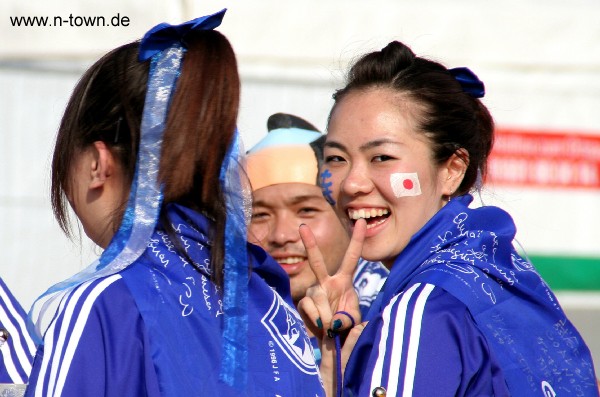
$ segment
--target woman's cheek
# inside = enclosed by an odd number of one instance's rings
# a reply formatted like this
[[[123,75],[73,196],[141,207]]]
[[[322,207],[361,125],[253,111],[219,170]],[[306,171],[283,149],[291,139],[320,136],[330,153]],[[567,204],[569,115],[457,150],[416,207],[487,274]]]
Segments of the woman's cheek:
[[[420,182],[417,172],[397,172],[389,175],[389,179],[390,187],[392,192],[396,198],[404,197],[417,196],[421,195],[421,191]]]

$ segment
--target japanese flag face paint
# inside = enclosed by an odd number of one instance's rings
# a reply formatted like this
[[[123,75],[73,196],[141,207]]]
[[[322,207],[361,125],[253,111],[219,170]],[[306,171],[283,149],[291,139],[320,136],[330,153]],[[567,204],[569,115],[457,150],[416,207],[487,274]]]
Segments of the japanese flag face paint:
[[[417,196],[421,194],[421,189],[419,179],[417,173],[394,173],[390,175],[390,184],[393,192],[396,198],[411,196]]]

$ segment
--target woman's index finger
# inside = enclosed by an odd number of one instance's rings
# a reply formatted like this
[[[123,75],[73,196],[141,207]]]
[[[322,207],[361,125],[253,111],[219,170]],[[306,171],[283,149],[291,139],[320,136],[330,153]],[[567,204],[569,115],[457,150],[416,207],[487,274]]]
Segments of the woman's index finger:
[[[301,224],[299,228],[300,236],[307,253],[309,265],[316,277],[318,282],[320,283],[326,279],[329,275],[325,264],[323,256],[318,246],[315,238],[309,226],[305,224]]]
[[[355,270],[362,253],[362,249],[364,242],[367,225],[365,219],[358,219],[355,224],[351,239],[342,263],[337,273],[344,273],[352,276]]]

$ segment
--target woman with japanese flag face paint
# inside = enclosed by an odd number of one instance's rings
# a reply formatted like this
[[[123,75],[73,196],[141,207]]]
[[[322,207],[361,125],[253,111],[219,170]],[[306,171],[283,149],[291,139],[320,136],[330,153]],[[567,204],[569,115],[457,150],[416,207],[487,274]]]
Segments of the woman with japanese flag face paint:
[[[438,63],[415,55],[408,46],[394,41],[381,50],[362,56],[351,68],[346,86],[334,94],[335,102],[329,119],[323,166],[329,176],[328,187],[338,212],[353,238],[338,273],[330,277],[322,272],[299,306],[308,326],[321,323],[333,337],[359,322],[349,304],[352,291],[346,284],[354,257],[361,255],[368,260],[384,262],[391,273],[361,326],[362,332],[349,358],[340,363],[339,390],[343,396],[541,396],[567,395],[598,396],[590,351],[560,307],[554,295],[532,265],[514,250],[515,225],[509,214],[496,207],[470,208],[472,190],[480,190],[494,137],[494,124],[490,113],[480,100],[484,93],[483,83],[467,68],[449,69]],[[308,226],[299,228],[316,275],[321,267],[322,257]]]

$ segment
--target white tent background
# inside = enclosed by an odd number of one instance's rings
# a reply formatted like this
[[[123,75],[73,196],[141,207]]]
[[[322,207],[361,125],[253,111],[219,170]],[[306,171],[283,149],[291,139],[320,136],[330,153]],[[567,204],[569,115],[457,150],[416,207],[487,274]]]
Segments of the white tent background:
[[[70,92],[84,69],[108,49],[141,37],[146,30],[160,22],[178,23],[228,7],[228,12],[219,30],[228,36],[236,51],[243,81],[239,128],[248,149],[265,133],[267,116],[279,111],[297,114],[324,129],[334,88],[341,86],[347,63],[364,52],[381,48],[394,38],[408,43],[416,53],[437,59],[449,66],[470,66],[486,83],[487,93],[485,101],[500,126],[600,134],[600,2],[593,0],[523,0],[495,1],[475,0],[406,2],[399,0],[340,0],[291,2],[282,0],[216,1],[107,0],[102,2],[55,0],[3,0],[0,7],[0,242],[3,255],[0,274],[27,309],[42,291],[86,266],[100,252],[82,233],[81,240],[69,241],[62,234],[52,216],[49,200],[49,165],[57,126]],[[486,203],[499,205],[513,214],[519,230],[518,238],[527,251],[600,257],[600,190],[585,191],[490,187],[485,196]],[[600,363],[600,341],[596,331],[600,325],[598,293],[559,293],[560,300],[578,324]],[[107,21],[116,16],[129,18],[129,26],[92,27],[76,26],[18,27],[11,24],[10,17],[32,16],[69,18],[103,16]]]

